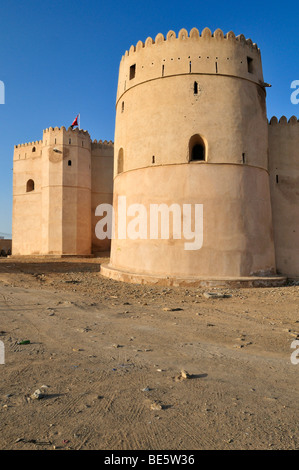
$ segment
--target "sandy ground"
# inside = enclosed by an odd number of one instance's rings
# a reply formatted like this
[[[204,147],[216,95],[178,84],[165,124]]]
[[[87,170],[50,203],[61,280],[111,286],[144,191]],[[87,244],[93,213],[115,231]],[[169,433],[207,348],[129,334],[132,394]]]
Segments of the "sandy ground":
[[[99,272],[99,259],[47,261],[0,259],[0,339],[5,345],[5,364],[0,366],[0,449],[146,449],[150,450],[239,449],[299,449],[298,416],[299,365],[291,364],[291,345],[299,331],[299,286],[231,290],[227,289],[208,289],[231,294],[232,298],[206,299],[203,294],[207,289],[190,288],[167,288],[120,283],[102,277]],[[30,398],[37,388],[47,393],[43,399]],[[178,380],[181,368],[193,375],[187,380]],[[20,341],[29,339],[31,344],[19,345]]]

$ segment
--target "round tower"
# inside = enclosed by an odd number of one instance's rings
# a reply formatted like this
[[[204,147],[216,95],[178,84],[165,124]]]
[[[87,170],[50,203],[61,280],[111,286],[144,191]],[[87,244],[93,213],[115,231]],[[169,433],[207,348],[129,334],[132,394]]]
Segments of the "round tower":
[[[123,55],[120,65],[116,107],[114,182],[115,237],[112,241],[111,264],[102,270],[103,274],[119,279],[141,282],[167,279],[170,284],[198,281],[239,279],[250,276],[270,276],[275,274],[275,265],[268,169],[268,133],[263,75],[260,51],[255,43],[241,35],[236,37],[232,31],[224,35],[219,28],[213,34],[207,27],[201,33],[194,27],[189,33],[184,28],[177,35],[170,30],[166,38],[160,33],[155,39],[147,38],[145,42],[140,41]],[[168,237],[153,238],[148,217],[145,235],[131,237],[119,232],[119,196],[126,196],[126,207],[142,203],[149,215],[152,205],[166,205],[170,210],[170,222],[175,217],[170,206],[174,204],[182,208],[181,216],[182,226],[188,212],[183,213],[184,204],[191,207],[192,219],[190,229],[199,230],[199,221],[195,216],[195,205],[202,205],[203,215],[202,243],[196,248],[186,249],[186,240],[170,227]],[[128,229],[131,219],[128,215],[126,221]]]

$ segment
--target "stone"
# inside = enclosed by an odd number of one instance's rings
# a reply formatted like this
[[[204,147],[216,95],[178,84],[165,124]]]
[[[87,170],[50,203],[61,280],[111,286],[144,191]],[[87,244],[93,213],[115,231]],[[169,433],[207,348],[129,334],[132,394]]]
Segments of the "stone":
[[[202,295],[207,299],[214,299],[227,298],[231,298],[232,296],[231,294],[208,292],[206,292]]]
[[[159,403],[155,402],[151,404],[151,410],[155,411],[159,411],[163,409],[162,405]]]
[[[39,389],[37,389],[31,396],[32,399],[41,399],[45,397],[45,393]]]

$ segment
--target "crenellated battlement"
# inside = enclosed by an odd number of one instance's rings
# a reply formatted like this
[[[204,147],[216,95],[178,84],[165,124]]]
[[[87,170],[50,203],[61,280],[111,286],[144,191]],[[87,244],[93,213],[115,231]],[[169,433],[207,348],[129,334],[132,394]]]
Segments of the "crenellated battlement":
[[[212,33],[208,27],[205,27],[201,34],[197,28],[192,28],[189,35],[187,30],[183,28],[179,32],[177,38],[175,32],[171,30],[166,34],[166,39],[162,33],[157,34],[154,40],[149,36],[143,43],[140,39],[136,45],[137,46],[132,45],[125,53],[122,57],[122,61],[128,56],[132,56],[134,53],[139,51],[144,48],[151,47],[153,44],[158,46],[165,42],[171,42],[176,39],[183,41],[187,41],[189,40],[194,41],[198,40],[202,38],[208,40],[213,39],[216,41],[228,41],[232,43],[240,44],[243,46],[248,47],[250,51],[255,51],[260,53],[260,49],[258,48],[257,44],[253,42],[250,38],[246,39],[246,38],[243,34],[235,35],[233,31],[229,31],[228,33],[224,34],[222,30],[218,28]]]
[[[19,144],[14,146],[15,149],[30,147],[38,146],[43,144],[43,141],[41,140],[37,141],[31,142]]]
[[[103,145],[112,147],[114,146],[114,142],[110,140],[111,141],[103,140],[105,141],[99,140],[98,141],[95,139],[91,142],[92,146],[99,145]]]
[[[231,31],[225,34],[221,29],[216,29],[213,34],[209,28],[204,28],[200,35],[198,28],[192,28],[189,34],[186,29],[181,29],[178,34],[171,30],[167,33],[166,37],[161,33],[157,34],[154,40],[150,36],[143,42],[139,40],[136,46],[132,45],[125,53],[120,62],[117,100],[131,88],[149,81],[177,76],[206,75],[224,76],[245,79],[265,88],[263,76],[260,51],[257,45],[250,39],[246,39],[243,33],[237,36]]]
[[[273,126],[278,125],[284,126],[287,125],[291,125],[291,126],[295,125],[299,123],[299,121],[297,117],[293,115],[289,120],[285,117],[287,116],[281,116],[279,120],[276,116],[273,116],[268,123],[268,124]]]

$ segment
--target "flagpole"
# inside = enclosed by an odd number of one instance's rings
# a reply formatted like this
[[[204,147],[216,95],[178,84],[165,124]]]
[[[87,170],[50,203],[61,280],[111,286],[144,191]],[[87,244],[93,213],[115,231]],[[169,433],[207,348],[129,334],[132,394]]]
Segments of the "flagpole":
[[[79,130],[81,130],[80,121],[80,112],[79,115]]]

